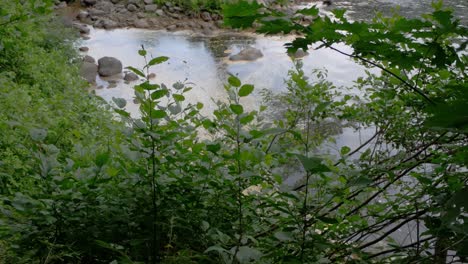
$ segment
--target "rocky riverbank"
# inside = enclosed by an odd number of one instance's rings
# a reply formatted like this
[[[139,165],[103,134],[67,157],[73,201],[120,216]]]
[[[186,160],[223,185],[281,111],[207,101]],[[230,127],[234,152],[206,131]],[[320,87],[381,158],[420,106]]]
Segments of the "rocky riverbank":
[[[222,28],[222,16],[215,12],[202,11],[198,12],[191,10],[187,10],[175,5],[170,2],[166,2],[162,5],[154,4],[154,0],[81,0],[79,6],[73,5],[69,6],[64,2],[58,2],[56,7],[59,9],[73,8],[75,12],[69,12],[75,23],[84,24],[76,26],[84,36],[89,32],[84,25],[92,26],[95,28],[112,29],[119,28],[139,28],[159,30],[164,29],[169,31],[184,30],[189,30],[206,35],[211,35],[216,31]]]

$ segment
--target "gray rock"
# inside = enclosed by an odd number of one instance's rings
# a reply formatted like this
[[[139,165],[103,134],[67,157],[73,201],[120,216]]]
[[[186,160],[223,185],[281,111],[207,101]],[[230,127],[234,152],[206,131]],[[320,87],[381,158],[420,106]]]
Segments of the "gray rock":
[[[94,8],[89,8],[88,11],[90,16],[101,16],[106,15],[106,12],[102,10]]]
[[[67,3],[65,2],[61,2],[57,5],[56,6],[57,9],[62,9],[67,7]]]
[[[78,29],[81,34],[88,34],[90,33],[90,29],[86,26],[81,24],[74,24],[73,26],[77,29]]]
[[[117,4],[120,0],[112,0],[110,1],[114,4]]]
[[[144,0],[144,3],[148,5],[152,4],[155,2],[152,0]]]
[[[134,74],[136,73],[130,72],[128,73],[126,73],[124,77],[124,80],[129,82],[138,80],[139,79],[138,75]]]
[[[201,17],[204,21],[208,22],[212,20],[210,13],[206,11],[205,11],[201,13]]]
[[[156,74],[154,73],[150,73],[147,77],[148,79],[152,79],[156,78]]]
[[[113,57],[103,57],[98,60],[98,73],[102,76],[110,76],[121,73],[122,71],[122,62],[117,59]]]
[[[118,27],[119,25],[118,23],[112,20],[108,19],[103,19],[102,22],[102,27],[106,29],[112,29]]]
[[[83,57],[83,62],[86,62],[95,64],[95,59],[92,57],[88,55],[87,55]],[[97,68],[96,71],[97,73]]]
[[[138,10],[137,6],[133,4],[128,4],[127,6],[127,10],[131,12],[134,12]]]
[[[146,17],[145,13],[140,12],[138,13],[137,14],[137,18],[141,19]]]
[[[304,57],[308,55],[309,55],[309,53],[305,51],[301,48],[299,49],[294,53],[288,55],[294,58],[299,59]]]
[[[166,28],[168,31],[173,31],[177,29],[177,25],[171,25]]]
[[[147,21],[143,19],[138,19],[140,20],[136,20],[134,23],[134,26],[137,28],[148,28],[149,26],[148,22]]]
[[[87,47],[81,47],[80,46],[79,51],[84,52],[85,52],[89,51],[89,48]]]
[[[232,61],[241,61],[239,60],[253,61],[263,57],[263,55],[261,51],[257,49],[252,47],[248,47],[248,48],[241,50],[238,54],[230,56],[229,59]]]
[[[90,62],[84,61],[80,69],[80,75],[86,80],[90,83],[94,83],[95,82],[98,71],[98,66],[95,64]]]
[[[165,14],[163,10],[159,9],[158,10],[157,9],[155,13],[159,16],[165,16]]]
[[[78,15],[77,14],[77,19],[81,21],[82,21],[88,18],[89,14],[88,12],[84,11],[80,11]]]
[[[137,7],[143,6],[142,5],[140,0],[128,0],[127,4],[128,2],[128,4],[132,4],[136,6]]]
[[[158,5],[154,4],[149,4],[151,5],[146,5],[145,7],[145,11],[148,12],[154,12],[158,9]]]
[[[109,2],[110,1],[105,1],[101,0],[94,6],[95,8],[104,11],[105,13],[109,13],[112,12],[114,6],[113,3]]]

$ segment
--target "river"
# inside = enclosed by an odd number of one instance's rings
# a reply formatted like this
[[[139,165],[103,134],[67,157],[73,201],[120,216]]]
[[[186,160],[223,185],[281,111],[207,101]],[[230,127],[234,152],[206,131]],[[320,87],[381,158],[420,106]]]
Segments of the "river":
[[[92,29],[88,40],[84,40],[80,45],[89,47],[87,54],[97,59],[104,56],[116,57],[126,66],[143,67],[143,59],[136,54],[143,44],[151,56],[167,56],[171,59],[166,63],[154,67],[151,71],[157,74],[156,82],[170,85],[176,81],[190,82],[194,89],[185,96],[190,103],[201,102],[205,105],[203,113],[209,116],[216,107],[215,100],[224,100],[227,96],[223,86],[228,74],[236,75],[245,83],[255,84],[256,89],[253,95],[242,100],[247,109],[254,109],[262,102],[258,92],[262,89],[268,89],[276,93],[286,91],[284,81],[294,62],[285,52],[284,44],[292,40],[292,37],[264,36],[249,34],[235,34],[227,33],[210,37],[202,37],[191,32],[173,32],[132,29],[117,29],[111,31]],[[319,4],[321,11],[327,13],[333,8],[347,8],[350,20],[367,20],[372,18],[374,12],[379,11],[389,15],[399,3],[401,13],[409,17],[416,17],[431,10],[430,1],[416,0],[412,1],[402,0],[355,0],[351,1],[335,0],[333,6],[327,7]],[[346,57],[328,49],[312,50],[309,55],[303,58],[304,71],[311,74],[314,69],[327,69],[328,79],[339,87],[351,87],[356,78],[365,74],[363,67]],[[133,103],[134,94],[132,88],[135,83],[126,84],[120,77],[108,79],[98,77],[96,93],[107,101],[111,101],[112,97],[124,98],[127,102],[127,110],[138,116],[138,106]],[[327,150],[335,152],[345,145],[356,148],[372,134],[371,129],[358,133],[346,127],[341,134],[336,136],[336,143],[328,145]],[[247,46],[252,46],[262,51],[264,57],[252,62],[230,62],[227,54],[234,54]],[[464,0],[446,0],[447,5],[454,8],[456,16],[466,25],[467,21],[468,3]],[[336,46],[343,51],[350,51],[349,47],[342,45]],[[109,88],[109,80],[116,82],[115,88]]]

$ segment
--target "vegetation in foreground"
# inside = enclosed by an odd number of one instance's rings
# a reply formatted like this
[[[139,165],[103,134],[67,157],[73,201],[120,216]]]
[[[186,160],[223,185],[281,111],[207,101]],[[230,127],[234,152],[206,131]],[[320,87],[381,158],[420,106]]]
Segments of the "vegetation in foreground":
[[[247,112],[241,103],[255,88],[231,75],[225,87],[229,97],[209,118],[200,115],[201,104],[186,104],[184,94],[191,88],[181,82],[168,86],[147,81],[135,86],[135,96],[140,102],[141,119],[132,118],[124,109],[126,101],[114,98],[113,115],[108,104],[85,91],[84,83],[78,77],[71,41],[47,15],[48,6],[41,1],[2,1],[0,6],[0,178],[0,263],[444,263],[452,257],[466,262],[468,252],[466,208],[468,148],[466,111],[468,95],[466,80],[466,58],[467,33],[441,4],[436,4],[434,12],[418,20],[378,17],[372,23],[348,22],[341,11],[335,11],[336,21],[319,15],[309,27],[284,19],[280,12],[268,13],[257,4],[245,2],[224,6],[226,23],[236,27],[248,27],[255,21],[263,25],[259,31],[270,33],[297,31],[303,34],[288,47],[306,49],[314,42],[335,50],[334,43],[345,43],[355,49],[349,56],[366,65],[383,69],[381,74],[358,79],[354,88],[362,92],[357,96],[326,81],[324,71],[307,77],[299,62],[286,81],[287,93],[279,95],[269,95],[268,99],[285,102],[274,121],[265,117],[267,108]],[[373,129],[376,133],[358,149],[341,148],[338,155],[326,155],[321,151],[324,143],[333,141],[333,137],[322,129],[332,118],[358,130]],[[143,48],[137,53],[147,62],[144,69],[130,69],[144,77],[146,70],[168,60],[165,56],[152,59]],[[293,173],[301,175],[302,183],[292,190],[282,183]],[[408,238],[395,236],[396,230],[406,227]],[[318,16],[315,8],[300,11],[306,15]]]

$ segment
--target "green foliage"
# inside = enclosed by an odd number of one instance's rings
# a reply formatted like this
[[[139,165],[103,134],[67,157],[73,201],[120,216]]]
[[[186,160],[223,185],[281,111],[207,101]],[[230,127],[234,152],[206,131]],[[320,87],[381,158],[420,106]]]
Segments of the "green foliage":
[[[135,117],[125,110],[127,100],[117,97],[109,104],[86,92],[84,82],[77,77],[76,56],[69,45],[74,36],[61,32],[39,1],[3,1],[1,7],[0,55],[0,263],[415,263],[442,263],[447,250],[453,250],[458,257],[467,258],[467,233],[466,204],[468,152],[466,145],[466,55],[459,52],[466,42],[466,31],[441,5],[421,20],[410,20],[397,16],[390,18],[378,17],[371,23],[347,21],[343,11],[334,11],[335,19],[319,16],[315,7],[297,12],[301,14],[317,16],[312,25],[303,25],[279,11],[260,8],[259,4],[240,1],[238,13],[235,6],[225,6],[226,23],[242,27],[259,22],[261,31],[271,33],[295,31],[303,35],[288,45],[289,49],[306,48],[315,43],[342,53],[333,44],[344,43],[354,48],[350,56],[366,66],[380,67],[382,74],[370,74],[357,80],[352,91],[327,82],[326,70],[305,73],[299,60],[285,82],[285,92],[278,94],[263,92],[266,105],[251,110],[243,101],[255,94],[254,87],[233,76],[228,78],[224,87],[228,96],[210,116],[200,115],[203,105],[186,103],[186,93],[191,90],[189,83],[163,84],[146,79],[133,88],[141,113]],[[342,129],[365,131],[375,130],[375,135],[359,147],[339,146],[334,153],[325,151]],[[143,68],[127,68],[145,79],[151,68],[171,60],[166,57],[149,58],[143,46],[137,53],[146,64]],[[408,244],[393,234],[407,224],[419,225],[410,235],[417,238]]]

